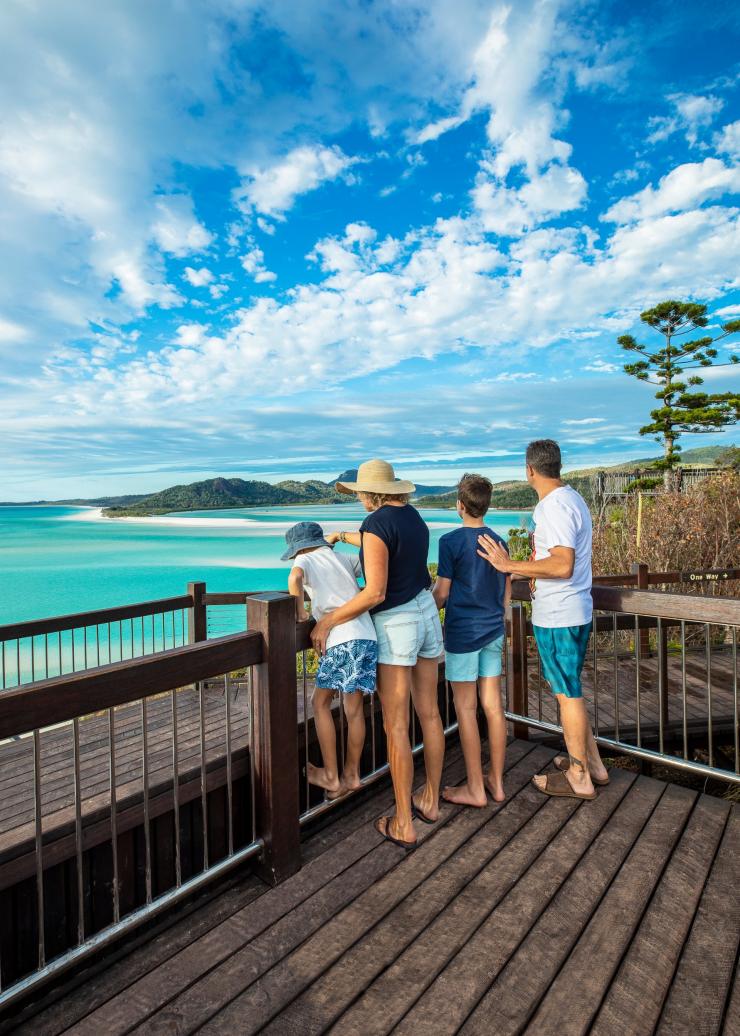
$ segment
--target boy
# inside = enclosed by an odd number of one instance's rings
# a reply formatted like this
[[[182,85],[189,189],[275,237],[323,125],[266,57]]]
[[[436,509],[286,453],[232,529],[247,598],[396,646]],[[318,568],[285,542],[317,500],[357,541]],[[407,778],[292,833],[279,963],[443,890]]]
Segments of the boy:
[[[363,693],[373,693],[376,685],[377,651],[376,634],[370,614],[363,614],[354,619],[334,627],[328,636],[326,653],[320,659],[313,696],[314,721],[321,751],[323,765],[320,769],[307,761],[308,782],[325,789],[326,798],[333,799],[361,786],[359,766],[365,738],[365,723]],[[306,620],[304,592],[311,598],[313,617],[317,620],[354,597],[359,591],[357,576],[361,572],[359,559],[336,553],[324,537],[322,527],[314,522],[300,522],[286,532],[287,549],[280,560],[294,560],[288,583],[290,593],[295,597],[298,621]],[[348,726],[346,756],[341,781],[338,770],[335,726],[330,703],[337,691],[344,696],[343,704]]]
[[[486,805],[486,790],[496,802],[504,801],[503,772],[506,744],[506,724],[501,697],[502,652],[505,638],[505,613],[510,601],[510,577],[500,574],[478,555],[478,536],[486,534],[505,547],[504,541],[483,523],[490,504],[492,484],[486,477],[465,473],[458,484],[457,511],[463,522],[463,527],[440,537],[438,576],[433,592],[437,607],[446,607],[444,632],[446,674],[452,685],[467,778],[466,785],[444,788],[443,796],[447,801],[478,807]],[[477,699],[478,693],[487,721],[491,759],[490,770],[484,779],[481,758],[481,746],[477,718]]]

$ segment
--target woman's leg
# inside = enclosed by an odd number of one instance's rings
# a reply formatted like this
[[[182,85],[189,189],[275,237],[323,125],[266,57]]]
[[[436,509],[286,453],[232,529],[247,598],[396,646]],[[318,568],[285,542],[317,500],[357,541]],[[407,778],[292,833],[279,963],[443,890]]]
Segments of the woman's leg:
[[[347,718],[347,737],[346,754],[341,781],[343,790],[352,790],[360,787],[360,762],[365,739],[364,695],[362,691],[344,694],[343,701],[344,712]]]
[[[437,819],[439,815],[439,797],[445,747],[444,731],[438,705],[438,678],[439,664],[437,658],[419,658],[413,668],[411,690],[414,708],[419,719],[422,730],[426,779],[426,784],[416,803],[429,819]]]
[[[339,791],[340,787],[338,772],[336,742],[336,731],[331,709],[331,704],[335,691],[316,687],[313,693],[312,699],[315,727],[321,752],[323,767],[319,768],[307,762],[307,773],[309,782],[333,793]]]
[[[380,663],[378,667],[378,693],[382,709],[384,729],[386,735],[388,759],[396,805],[395,817],[388,821],[388,831],[393,837],[409,842],[416,841],[416,833],[412,824],[411,801],[413,774],[413,761],[409,736],[409,706],[411,667]]]
[[[487,721],[490,756],[490,768],[485,782],[495,801],[504,801],[503,774],[505,759],[507,735],[505,718],[501,694],[501,677],[480,677],[479,684],[480,699]]]
[[[478,700],[477,685],[475,681],[456,682],[452,683],[455,707],[466,770],[466,784],[459,786],[449,786],[444,789],[443,796],[445,800],[455,803],[479,807],[485,806],[487,802],[482,769],[480,733],[478,728],[477,709]]]

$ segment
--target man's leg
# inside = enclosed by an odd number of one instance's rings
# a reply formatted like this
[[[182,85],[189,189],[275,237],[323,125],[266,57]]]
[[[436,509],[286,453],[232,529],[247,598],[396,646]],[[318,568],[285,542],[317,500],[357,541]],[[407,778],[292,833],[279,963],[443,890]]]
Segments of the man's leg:
[[[395,817],[387,821],[387,830],[393,837],[408,842],[416,841],[416,833],[412,823],[411,802],[413,775],[413,760],[409,736],[409,707],[411,667],[379,663],[378,668],[378,693],[381,705],[387,744],[388,761],[393,785],[396,809]]]
[[[507,736],[506,723],[501,694],[501,679],[498,675],[491,677],[481,677],[479,681],[480,699],[486,717],[488,732],[490,755],[490,767],[485,782],[495,801],[504,801],[503,773],[505,762]]]
[[[347,718],[347,737],[346,754],[341,781],[343,790],[352,790],[360,787],[360,762],[365,740],[365,729],[364,696],[361,690],[345,694],[343,700],[344,711]]]
[[[604,780],[608,778],[609,774],[601,759],[598,747],[593,734],[590,724],[589,723],[587,733],[587,745],[586,752],[588,769],[592,778],[599,780]],[[560,764],[566,757],[557,756],[554,761],[556,764]],[[561,703],[563,696],[560,696]]]
[[[590,730],[590,724],[583,698],[568,697],[558,693],[557,698],[560,708],[561,724],[570,762],[566,777],[574,790],[581,794],[592,794],[594,790],[588,766],[588,745]],[[547,779],[546,775],[538,775],[533,779],[540,789],[544,789]]]
[[[444,731],[438,705],[438,680],[439,666],[438,659],[419,657],[412,671],[411,693],[414,707],[422,729],[426,782],[424,789],[417,800],[417,805],[428,818],[435,820],[439,817],[439,795],[445,748]]]
[[[312,700],[314,715],[314,722],[322,757],[323,767],[319,768],[307,762],[308,781],[332,793],[338,792],[340,788],[338,773],[336,743],[336,732],[331,707],[334,691],[316,687],[313,693]]]
[[[443,792],[443,798],[447,801],[460,804],[481,807],[486,805],[486,796],[483,777],[481,755],[481,746],[477,715],[477,686],[475,681],[455,682],[452,685],[460,738],[466,769],[466,784],[459,786],[447,786]]]

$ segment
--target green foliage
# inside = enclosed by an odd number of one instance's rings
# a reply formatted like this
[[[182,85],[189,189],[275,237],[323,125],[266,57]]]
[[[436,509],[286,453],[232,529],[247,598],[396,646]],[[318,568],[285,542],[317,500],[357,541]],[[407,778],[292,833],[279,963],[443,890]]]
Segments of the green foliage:
[[[718,465],[729,468],[740,473],[740,448],[734,446],[730,446],[721,453],[718,458]]]
[[[663,484],[663,478],[656,478],[643,477],[632,480],[626,487],[624,492],[631,493],[641,491],[649,491],[659,487]]]
[[[736,393],[710,393],[692,390],[703,384],[703,379],[695,374],[682,381],[685,371],[715,365],[718,353],[713,344],[740,331],[740,319],[721,325],[721,333],[715,337],[703,336],[684,341],[683,337],[709,324],[705,305],[668,300],[641,314],[641,321],[659,333],[664,341],[654,350],[638,342],[630,335],[621,335],[617,341],[625,351],[636,353],[639,358],[623,366],[626,374],[658,387],[655,396],[660,405],[651,411],[651,422],[640,429],[640,435],[652,435],[664,446],[664,457],[654,465],[659,468],[671,469],[679,462],[680,447],[676,442],[681,434],[717,431],[740,420],[740,396]],[[740,364],[740,357],[732,354],[728,364]]]
[[[508,534],[508,548],[510,556],[515,560],[528,560],[531,554],[531,545],[528,531],[522,527],[517,528],[510,528]]]

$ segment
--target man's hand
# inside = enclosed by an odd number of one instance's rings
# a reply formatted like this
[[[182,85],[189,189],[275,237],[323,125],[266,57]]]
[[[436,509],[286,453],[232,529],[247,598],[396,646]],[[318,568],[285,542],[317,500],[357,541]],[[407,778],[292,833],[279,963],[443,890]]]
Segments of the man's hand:
[[[507,551],[498,542],[488,535],[485,534],[478,537],[479,548],[477,552],[479,556],[484,558],[498,571],[504,573],[509,573],[513,571],[514,565]]]
[[[330,619],[330,615],[325,615],[315,625],[311,633],[311,638],[313,646],[319,655],[323,656],[326,652],[326,641],[333,627]]]

